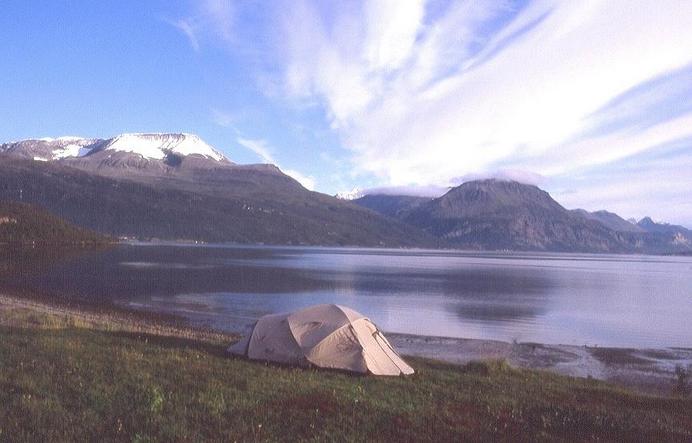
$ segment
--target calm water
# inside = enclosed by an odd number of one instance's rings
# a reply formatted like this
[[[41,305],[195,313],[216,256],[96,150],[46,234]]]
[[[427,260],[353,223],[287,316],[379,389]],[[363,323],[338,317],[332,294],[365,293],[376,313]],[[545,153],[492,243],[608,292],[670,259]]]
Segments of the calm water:
[[[23,270],[20,277],[1,279],[2,285],[29,288],[58,295],[110,301],[130,307],[180,314],[195,322],[238,332],[264,314],[291,310],[318,303],[332,302],[347,305],[366,314],[386,331],[424,335],[541,342],[545,343],[612,346],[692,347],[692,258],[671,257],[553,254],[513,254],[323,248],[122,245],[112,250],[71,257]]]

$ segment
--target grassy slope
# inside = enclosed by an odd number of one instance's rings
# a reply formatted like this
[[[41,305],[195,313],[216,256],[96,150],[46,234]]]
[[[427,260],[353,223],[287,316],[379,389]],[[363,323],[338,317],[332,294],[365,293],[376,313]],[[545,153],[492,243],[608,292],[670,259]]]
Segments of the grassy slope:
[[[23,203],[0,201],[0,243],[27,243],[38,242],[54,244],[99,243],[108,243],[111,239],[92,231],[75,226],[39,207]]]
[[[131,331],[129,327],[21,308],[0,308],[0,441],[115,440],[127,441],[224,440],[229,441],[305,439],[343,440],[458,441],[463,439],[486,440],[567,440],[596,438],[608,440],[692,440],[692,400],[647,397],[620,390],[596,381],[569,378],[536,371],[512,369],[501,363],[477,363],[459,367],[412,358],[417,374],[407,378],[357,377],[339,373],[278,367],[226,357],[223,352],[227,343],[221,336],[199,336],[155,329]]]

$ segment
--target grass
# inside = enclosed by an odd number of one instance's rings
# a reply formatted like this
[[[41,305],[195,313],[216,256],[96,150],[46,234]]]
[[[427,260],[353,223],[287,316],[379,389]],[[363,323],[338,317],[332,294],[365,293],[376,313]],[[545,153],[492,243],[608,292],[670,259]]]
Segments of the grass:
[[[226,441],[335,440],[442,441],[491,440],[523,441],[596,439],[609,441],[638,440],[664,441],[692,439],[692,399],[643,396],[592,380],[571,378],[538,371],[513,369],[503,362],[479,362],[460,367],[422,359],[409,359],[418,373],[406,378],[384,378],[353,376],[343,373],[274,366],[227,357],[224,351],[228,343],[222,336],[133,331],[121,325],[41,312],[25,308],[4,308],[0,304],[0,441]]]

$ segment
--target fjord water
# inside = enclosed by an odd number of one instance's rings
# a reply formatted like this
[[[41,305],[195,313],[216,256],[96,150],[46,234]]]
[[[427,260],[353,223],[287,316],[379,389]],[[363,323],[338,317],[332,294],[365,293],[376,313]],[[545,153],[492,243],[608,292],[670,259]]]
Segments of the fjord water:
[[[4,283],[60,297],[73,297],[119,304],[128,307],[182,315],[193,322],[232,331],[242,331],[261,315],[292,310],[318,303],[339,303],[365,313],[385,331],[421,335],[559,344],[638,347],[692,347],[692,257],[667,257],[532,253],[479,253],[473,252],[331,248],[150,245],[128,245],[72,257],[22,274]]]

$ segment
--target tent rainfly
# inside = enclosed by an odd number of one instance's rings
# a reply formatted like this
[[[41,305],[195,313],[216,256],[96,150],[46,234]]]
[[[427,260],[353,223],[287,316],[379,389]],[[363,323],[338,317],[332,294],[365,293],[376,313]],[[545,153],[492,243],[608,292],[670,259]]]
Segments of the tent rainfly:
[[[228,349],[230,353],[247,357],[253,360],[261,360],[303,366],[311,366],[344,370],[359,373],[370,373],[376,375],[392,375],[413,374],[414,370],[400,357],[380,331],[368,318],[349,308],[333,304],[324,304],[310,307],[295,312],[267,315],[260,318],[254,326],[252,332]]]

